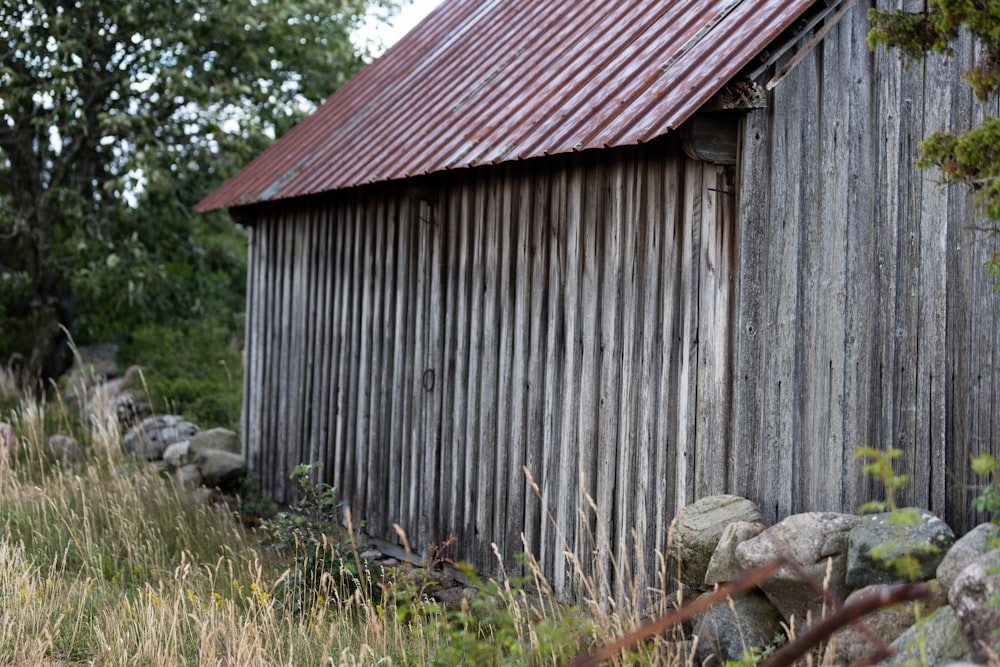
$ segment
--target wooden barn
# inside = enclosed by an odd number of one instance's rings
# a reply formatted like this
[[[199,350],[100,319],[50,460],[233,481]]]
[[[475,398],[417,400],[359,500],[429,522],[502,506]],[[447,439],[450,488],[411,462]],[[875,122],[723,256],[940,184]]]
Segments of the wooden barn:
[[[962,130],[998,108],[977,104],[959,76],[972,63],[974,48],[905,68],[896,55],[867,47],[869,2],[848,0],[446,0],[423,23],[336,93],[322,107],[199,205],[202,210],[225,207],[251,231],[246,329],[245,453],[265,489],[286,502],[294,492],[288,473],[299,462],[324,461],[322,472],[374,538],[398,543],[393,523],[403,527],[415,549],[456,535],[453,555],[489,572],[518,553],[529,550],[561,587],[573,560],[630,563],[664,549],[670,521],[681,506],[707,494],[732,493],[755,499],[771,521],[805,510],[852,510],[883,492],[851,458],[858,445],[902,447],[909,481],[904,500],[938,512],[958,529],[971,527],[969,453],[987,449],[1000,456],[998,304],[982,266],[992,246],[974,232],[969,193],[913,168],[918,141],[935,129]]]

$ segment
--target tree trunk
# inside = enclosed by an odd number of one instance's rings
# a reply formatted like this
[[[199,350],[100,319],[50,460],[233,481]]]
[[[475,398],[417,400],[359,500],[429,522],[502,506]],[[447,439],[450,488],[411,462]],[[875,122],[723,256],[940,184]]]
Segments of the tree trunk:
[[[30,376],[37,389],[43,392],[69,367],[71,360],[68,335],[72,325],[72,299],[68,294],[68,286],[62,284],[53,257],[53,246],[55,233],[54,217],[46,202],[46,194],[26,208],[31,217],[30,229],[24,234],[26,269],[32,284],[31,304],[34,338],[28,365]]]

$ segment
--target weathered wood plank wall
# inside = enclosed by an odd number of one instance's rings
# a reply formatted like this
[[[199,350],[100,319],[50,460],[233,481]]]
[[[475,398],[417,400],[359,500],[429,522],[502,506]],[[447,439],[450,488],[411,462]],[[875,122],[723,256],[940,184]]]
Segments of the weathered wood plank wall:
[[[672,139],[637,147],[472,170],[262,207],[252,233],[247,328],[246,448],[253,470],[280,500],[290,500],[289,470],[298,462],[323,460],[323,480],[336,486],[371,535],[395,541],[392,522],[402,525],[415,549],[456,534],[460,556],[489,571],[497,565],[490,542],[496,542],[508,565],[527,546],[562,586],[569,573],[565,550],[589,565],[591,559],[635,567],[635,547],[649,562],[664,547],[669,523],[679,505],[702,494],[725,491],[731,376],[735,195],[732,170],[688,160]],[[537,492],[522,472],[526,466],[537,486]]]
[[[913,168],[918,140],[936,128],[965,129],[985,112],[957,80],[972,58],[967,46],[950,59],[904,70],[893,54],[869,52],[864,2],[773,92],[767,109],[750,113],[743,128],[737,192],[733,172],[687,159],[671,137],[645,145],[465,170],[257,207],[251,242],[247,326],[245,442],[252,469],[277,498],[290,501],[289,471],[298,462],[323,460],[322,480],[335,485],[371,534],[394,541],[397,521],[418,549],[455,533],[460,557],[487,571],[495,568],[492,541],[507,560],[529,548],[558,587],[566,586],[574,557],[599,571],[653,562],[677,508],[699,496],[723,492],[744,494],[760,504],[771,521],[806,510],[851,510],[883,493],[850,458],[858,445],[902,447],[910,482],[904,500],[942,514],[958,529],[971,527],[969,454],[986,448],[999,456],[997,304],[982,266],[992,247],[966,228],[972,219],[968,194]]]
[[[918,141],[935,129],[962,130],[998,105],[976,105],[960,77],[971,62],[971,49],[965,43],[950,60],[936,58],[905,70],[895,54],[868,49],[866,3],[861,3],[773,93],[766,109],[749,114],[744,131],[741,193],[733,447],[734,491],[758,500],[772,520],[803,510],[854,509],[869,499],[884,497],[884,491],[863,477],[851,456],[857,446],[900,447],[906,452],[900,469],[911,477],[903,500],[943,514],[957,529],[970,528],[977,519],[967,511],[976,481],[969,472],[969,453],[987,449],[1000,456],[1000,411],[995,408],[1000,385],[997,303],[982,266],[995,244],[966,228],[974,221],[967,191],[959,186],[943,187],[937,173],[914,170]]]

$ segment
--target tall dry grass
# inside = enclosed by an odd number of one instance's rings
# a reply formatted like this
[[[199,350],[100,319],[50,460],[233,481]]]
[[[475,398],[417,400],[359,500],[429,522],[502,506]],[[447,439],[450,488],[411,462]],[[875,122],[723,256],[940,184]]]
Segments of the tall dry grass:
[[[423,582],[400,571],[380,572],[362,587],[344,577],[327,577],[306,608],[292,608],[283,598],[297,555],[272,549],[221,505],[210,506],[148,467],[126,459],[116,424],[94,418],[82,422],[72,408],[56,403],[23,402],[3,417],[13,423],[21,447],[0,461],[0,665],[289,665],[562,664],[577,652],[631,630],[667,601],[661,589],[652,605],[635,597],[608,599],[605,584],[579,576],[579,605],[566,605],[556,599],[537,562],[527,556],[524,577],[505,577],[485,584],[473,602],[457,610],[445,610],[427,597]],[[681,666],[685,653],[671,637],[657,637],[618,663]],[[47,434],[57,431],[75,436],[87,452],[87,463],[74,466],[50,461],[45,452]],[[663,571],[643,581],[666,580]]]

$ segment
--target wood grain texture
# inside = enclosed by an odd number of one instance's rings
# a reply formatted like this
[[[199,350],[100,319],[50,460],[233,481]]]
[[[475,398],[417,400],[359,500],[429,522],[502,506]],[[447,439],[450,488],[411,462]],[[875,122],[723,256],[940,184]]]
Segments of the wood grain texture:
[[[997,336],[976,335],[994,325],[996,311],[981,268],[989,246],[972,242],[968,197],[956,186],[944,188],[933,171],[919,172],[914,167],[919,141],[934,129],[966,129],[977,111],[958,76],[970,61],[969,44],[960,44],[952,59],[933,58],[905,69],[895,54],[869,51],[864,41],[868,26],[863,11],[853,11],[772,95],[768,109],[750,113],[744,130],[737,309],[737,375],[733,430],[743,471],[732,490],[763,501],[766,516],[772,521],[793,512],[835,508],[851,511],[885,491],[862,477],[852,455],[857,446],[898,447],[905,451],[898,468],[911,480],[901,501],[938,512],[957,530],[967,530],[979,520],[968,512],[968,455],[984,448],[999,453],[991,414],[970,409],[969,400],[984,405],[995,392],[993,359],[998,349]]]

